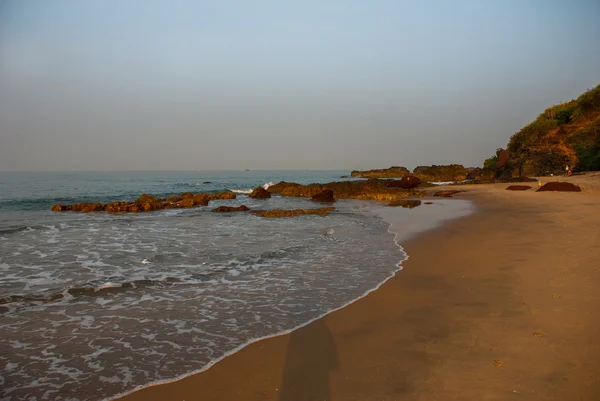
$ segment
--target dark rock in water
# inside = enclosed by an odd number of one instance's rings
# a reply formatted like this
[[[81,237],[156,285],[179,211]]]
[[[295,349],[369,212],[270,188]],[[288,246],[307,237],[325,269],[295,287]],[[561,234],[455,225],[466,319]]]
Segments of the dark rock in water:
[[[319,202],[326,202],[330,203],[335,202],[333,190],[327,189],[325,190],[312,196],[312,201]]]
[[[565,182],[548,182],[538,189],[537,192],[550,191],[555,191],[576,192],[581,192],[581,188],[571,183]]]
[[[345,175],[343,175],[338,178],[349,178],[349,176]]]
[[[352,177],[367,178],[397,178],[406,176],[410,173],[408,169],[404,167],[398,166],[394,166],[387,169],[376,169],[364,171],[360,171],[354,170],[350,173]]]
[[[517,191],[522,191],[526,190],[531,189],[531,186],[521,185],[512,185],[507,187],[506,186],[506,190]]]
[[[452,197],[453,195],[466,191],[458,190],[442,190],[434,193],[433,196],[440,197]]]
[[[427,181],[461,181],[467,179],[467,170],[464,166],[456,164],[450,165],[443,165],[421,166],[416,167],[413,171],[413,174],[422,180]]]
[[[324,207],[326,208],[308,209],[282,210],[280,209],[270,210],[266,211],[256,210],[251,211],[251,213],[264,217],[270,218],[275,217],[290,217],[302,215],[313,215],[313,214],[325,216],[331,212],[335,211],[335,207]]]
[[[425,205],[429,205],[434,204],[433,202],[424,202]]]
[[[212,182],[210,181],[207,181],[203,182],[203,184],[212,184]]]
[[[421,205],[422,201],[418,200],[398,199],[400,200],[394,200],[390,202],[387,206],[392,206],[397,207],[395,206],[400,206],[404,208],[413,208]]]
[[[268,191],[278,193],[283,196],[306,197],[311,197],[320,193],[328,189],[333,191],[336,199],[358,199],[384,201],[388,202],[397,198],[425,196],[426,192],[420,191],[388,186],[389,180],[371,179],[366,180],[346,181],[333,182],[325,184],[314,184],[304,185],[293,183],[281,182],[272,186],[269,186]]]
[[[410,189],[414,188],[422,183],[422,181],[417,177],[410,175],[406,175],[400,180],[392,180],[388,182],[388,186],[391,187],[395,187],[399,188]]]
[[[145,194],[141,195],[135,202],[126,202],[118,201],[107,204],[99,203],[87,203],[68,205],[57,204],[52,207],[52,211],[64,211],[85,212],[102,211],[114,213],[119,212],[148,212],[156,210],[184,208],[190,208],[200,206],[207,206],[210,200],[223,199],[235,199],[235,193],[229,192],[220,192],[222,193],[200,194],[184,193],[180,196],[173,196],[169,198],[158,198]]]
[[[259,199],[263,199],[270,198],[271,196],[270,192],[263,188],[263,187],[260,186],[256,188],[248,195],[250,198]]]
[[[242,205],[238,207],[222,206],[220,206],[212,210],[212,212],[224,213],[235,212],[243,212],[251,210],[247,207],[248,206]]]

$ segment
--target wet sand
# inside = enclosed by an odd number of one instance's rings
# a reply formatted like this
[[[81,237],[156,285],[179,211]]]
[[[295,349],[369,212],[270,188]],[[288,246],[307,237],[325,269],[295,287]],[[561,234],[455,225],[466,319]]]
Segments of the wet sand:
[[[208,370],[174,383],[150,387],[129,395],[122,400],[223,400],[334,400],[475,400],[479,401],[506,400],[600,400],[600,224],[600,175],[560,179],[582,184],[584,193],[520,192],[505,191],[506,184],[466,186],[458,198],[473,200],[479,209],[478,213],[448,223],[402,244],[410,257],[402,271],[368,296],[290,334],[260,341],[225,359]]]

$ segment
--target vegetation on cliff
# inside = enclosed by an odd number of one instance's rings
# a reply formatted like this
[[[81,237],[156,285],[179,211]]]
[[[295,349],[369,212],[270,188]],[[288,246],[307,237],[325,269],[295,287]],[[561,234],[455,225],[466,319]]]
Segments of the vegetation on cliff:
[[[593,89],[589,90],[574,100],[551,107],[538,116],[536,120],[524,127],[510,138],[507,149],[509,156],[506,166],[500,168],[502,175],[523,176],[534,176],[564,173],[566,165],[570,165],[575,171],[587,171],[600,170],[600,85]],[[487,160],[483,165],[490,168],[498,156],[499,151],[496,156]]]

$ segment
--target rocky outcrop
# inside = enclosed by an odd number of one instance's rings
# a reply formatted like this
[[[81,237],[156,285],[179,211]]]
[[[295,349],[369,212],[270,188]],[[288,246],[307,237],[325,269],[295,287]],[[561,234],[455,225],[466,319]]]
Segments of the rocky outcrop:
[[[422,181],[417,177],[411,175],[407,175],[402,178],[403,179],[397,180],[393,180],[389,181],[388,186],[390,187],[394,187],[407,189],[411,189],[416,187],[422,183]]]
[[[425,196],[425,192],[412,189],[412,190],[388,186],[391,180],[369,179],[370,180],[348,181],[335,182],[324,184],[314,184],[304,185],[293,183],[282,182],[268,187],[268,191],[274,193],[278,193],[283,196],[311,197],[326,190],[332,190],[335,194],[336,199],[358,199],[384,201],[388,202],[395,199],[401,198]]]
[[[576,192],[581,192],[581,188],[578,186],[571,183],[565,182],[548,182],[539,188],[536,192],[551,191],[555,191]]]
[[[468,171],[464,166],[456,164],[444,165],[420,166],[416,167],[413,171],[413,175],[414,175],[424,181],[439,181],[443,182],[448,181],[461,181],[466,179]]]
[[[453,195],[466,191],[458,190],[440,190],[442,191],[438,191],[433,194],[434,197],[452,197]]]
[[[398,206],[405,208],[413,208],[421,205],[422,201],[418,200],[398,199],[400,200],[395,200],[390,202],[387,206],[397,207]]]
[[[270,192],[263,188],[263,187],[260,186],[256,188],[248,195],[250,198],[259,199],[263,199],[270,198],[271,196]]]
[[[167,198],[156,198],[147,194],[143,194],[133,202],[129,202],[119,201],[106,204],[100,203],[84,203],[68,205],[57,204],[52,207],[52,211],[58,212],[63,211],[84,212],[84,213],[97,211],[112,212],[148,212],[157,210],[168,209],[191,208],[199,206],[207,206],[210,200],[225,199],[235,199],[235,193],[227,192],[204,194],[205,193],[195,194],[187,192],[180,195]]]
[[[354,170],[350,173],[352,177],[365,178],[398,178],[406,176],[410,173],[408,169],[404,167],[398,166],[394,166],[387,169],[376,169],[364,171],[360,171]]]
[[[335,207],[324,207],[326,208],[308,209],[303,209],[285,210],[279,209],[264,211],[258,210],[254,210],[250,212],[262,217],[272,218],[277,217],[290,217],[302,215],[319,215],[326,216],[331,212],[335,211]]]
[[[335,202],[334,196],[334,192],[330,189],[326,189],[326,190],[312,196],[312,201],[319,202],[323,202],[330,203]]]
[[[250,210],[247,206],[243,205],[237,207],[224,206],[220,206],[210,211],[220,213],[241,212],[245,212]]]
[[[532,188],[531,186],[519,185],[512,185],[507,187],[506,186],[506,190],[515,191],[521,191],[528,190]]]

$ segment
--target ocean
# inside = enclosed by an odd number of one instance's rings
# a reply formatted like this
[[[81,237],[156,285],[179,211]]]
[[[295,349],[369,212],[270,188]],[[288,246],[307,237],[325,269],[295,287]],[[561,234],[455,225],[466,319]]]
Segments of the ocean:
[[[203,370],[251,342],[290,331],[363,297],[396,273],[407,256],[400,244],[413,235],[474,211],[468,201],[435,199],[433,204],[412,209],[388,208],[371,201],[341,200],[335,203],[337,211],[328,216],[302,216],[269,220],[247,213],[216,214],[209,211],[220,204],[265,209],[313,208],[320,206],[307,199],[275,196],[265,200],[252,200],[245,195],[255,186],[266,186],[283,180],[305,184],[341,180],[347,171],[199,171],[191,172],[162,172],[0,173],[0,400],[107,400],[153,383],[170,381]],[[50,212],[55,203],[104,202],[135,199],[142,193],[163,197],[188,192],[212,192],[227,190],[239,193],[237,199],[213,201],[208,207],[127,214]]]

